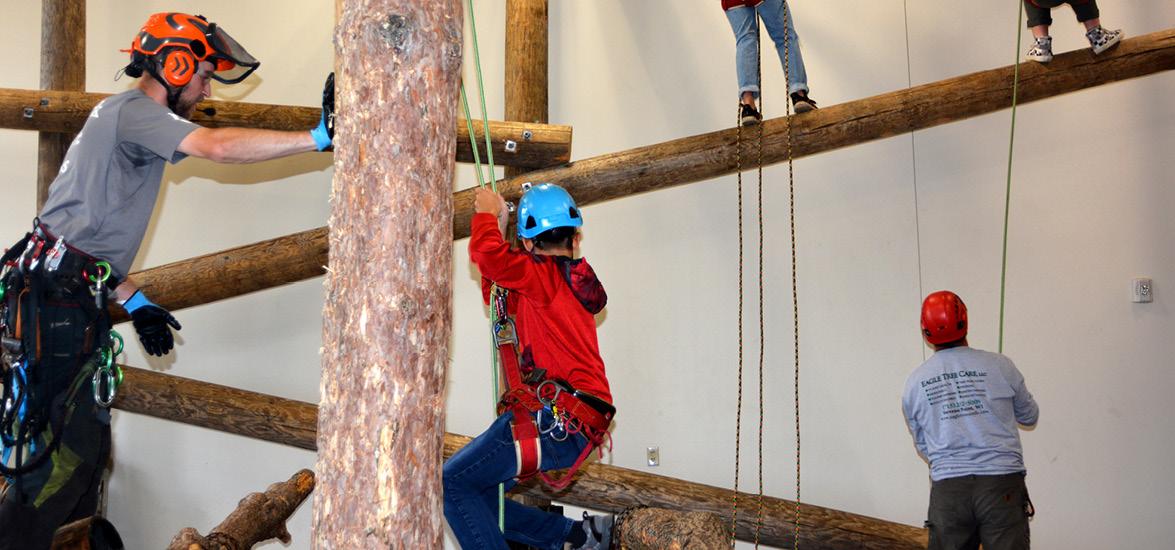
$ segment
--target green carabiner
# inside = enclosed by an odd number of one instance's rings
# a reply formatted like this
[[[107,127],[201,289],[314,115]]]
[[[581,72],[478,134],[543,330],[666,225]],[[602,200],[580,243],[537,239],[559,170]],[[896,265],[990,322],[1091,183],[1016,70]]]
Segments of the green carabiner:
[[[117,331],[112,329],[110,332],[111,339],[117,343],[117,347],[114,349],[113,354],[116,357],[122,353],[124,349],[124,340],[122,336]]]
[[[6,294],[7,289],[7,285],[2,282],[0,282],[0,300],[4,300],[3,299]]]
[[[116,389],[122,385],[124,378],[124,372],[120,365],[115,364],[114,368],[116,374],[114,387]]]
[[[105,261],[99,261],[95,263],[95,267],[100,268],[100,275],[96,276],[89,276],[89,280],[93,283],[104,282],[109,278],[111,271],[111,267],[109,263]]]

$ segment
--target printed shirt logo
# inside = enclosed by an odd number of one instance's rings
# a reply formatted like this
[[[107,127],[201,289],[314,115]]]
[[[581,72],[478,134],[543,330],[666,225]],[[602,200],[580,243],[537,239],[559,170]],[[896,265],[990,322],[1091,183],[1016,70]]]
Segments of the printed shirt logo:
[[[966,370],[968,371],[948,372],[920,381],[920,385],[930,406],[939,408],[940,421],[954,420],[965,417],[993,413],[986,405],[987,397],[987,371]]]

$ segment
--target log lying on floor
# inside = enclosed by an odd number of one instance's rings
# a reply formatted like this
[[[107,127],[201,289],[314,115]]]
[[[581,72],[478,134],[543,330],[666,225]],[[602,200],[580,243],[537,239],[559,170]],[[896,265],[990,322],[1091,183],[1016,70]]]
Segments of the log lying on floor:
[[[124,366],[125,379],[114,405],[118,409],[311,450],[316,450],[317,407],[311,404]],[[525,484],[515,491],[589,508],[617,512],[624,509],[645,506],[714,513],[729,526],[731,494],[730,490],[603,464],[589,463],[582,468],[575,483],[562,492],[554,493],[532,483]],[[926,531],[919,528],[817,506],[801,505],[801,546],[808,549],[913,549],[926,547]],[[790,548],[794,526],[791,520],[795,504],[787,500],[765,497],[765,522],[760,539],[763,544]],[[737,537],[741,540],[753,540],[754,517],[746,512],[738,514]],[[465,436],[445,434],[444,455],[449,456],[471,440]],[[740,494],[740,502],[755,502],[756,495]]]
[[[0,88],[0,128],[19,129],[66,133],[79,131],[94,105],[110,94]],[[570,160],[572,130],[570,126],[535,123],[490,121],[490,131],[495,163],[499,165],[537,168],[562,164]],[[192,117],[193,122],[210,127],[243,127],[285,130],[308,130],[318,124],[320,108],[218,101],[208,100],[198,105]],[[464,120],[458,120],[456,143],[457,148],[456,159],[461,162],[474,162],[468,128]],[[481,121],[472,121],[481,157],[485,160],[484,127]],[[513,141],[512,151],[508,149],[507,141]]]
[[[879,139],[1009,108],[1013,67],[1004,67],[825,108],[793,118],[794,134],[793,155],[800,157]],[[735,172],[735,130],[725,130],[578,161],[566,166],[536,171],[497,184],[508,197],[516,197],[523,181],[554,181],[566,187],[582,205],[703,180]],[[150,294],[155,302],[171,310],[206,303],[320,275],[327,260],[325,227],[274,240],[291,243],[270,255],[268,241],[132,274],[135,280],[161,286]],[[1115,49],[1094,59],[1087,49],[1058,55],[1048,66],[1029,62],[1021,66],[1020,104],[1175,68],[1175,29],[1125,40]],[[782,162],[787,122],[783,119],[765,120],[764,163]],[[473,189],[454,193],[454,239],[468,237]],[[232,285],[223,284],[217,267],[205,268],[204,263],[228,265],[222,254],[254,258],[248,269],[239,269]],[[185,277],[175,278],[171,273],[183,273]],[[300,245],[310,249],[295,250]]]
[[[722,521],[717,515],[705,512],[684,512],[659,508],[638,508],[624,511],[616,517],[613,536],[616,545],[627,550],[728,550],[730,546],[729,524]]]
[[[72,522],[57,529],[50,550],[89,550],[93,549],[112,550],[123,550],[124,546],[120,536],[110,522],[100,516],[93,516]]]
[[[309,470],[303,469],[293,475],[289,480],[272,484],[264,493],[252,493],[245,497],[231,514],[205,537],[194,528],[184,528],[173,539],[167,550],[239,550],[248,549],[261,542],[272,539],[276,539],[287,545],[292,541],[285,525],[287,520],[311,492],[315,484],[314,473]]]

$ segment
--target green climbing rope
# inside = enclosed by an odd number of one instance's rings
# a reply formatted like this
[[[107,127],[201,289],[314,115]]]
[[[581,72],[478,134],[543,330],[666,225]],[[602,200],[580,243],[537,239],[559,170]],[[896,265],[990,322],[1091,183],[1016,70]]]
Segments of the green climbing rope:
[[[1018,16],[1017,21],[1017,36],[1014,63],[1014,78],[1012,92],[1012,107],[1009,143],[1004,212],[1000,285],[999,333],[998,340],[998,352],[1003,353],[1004,331],[1007,260],[1011,189],[1015,128],[1020,68],[1020,53],[1022,37],[1024,12],[1020,0],[1016,0]]]

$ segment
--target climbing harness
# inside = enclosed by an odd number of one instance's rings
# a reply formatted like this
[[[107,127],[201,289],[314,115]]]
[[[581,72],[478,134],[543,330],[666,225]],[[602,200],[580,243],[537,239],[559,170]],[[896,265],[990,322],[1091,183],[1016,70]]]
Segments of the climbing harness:
[[[1020,51],[1022,38],[1024,9],[1018,3],[1017,10],[1018,11],[1016,52],[1014,60],[1014,75],[1012,91],[1011,112],[1011,117],[1005,197],[1001,261],[999,326],[998,349],[999,354],[1003,352],[1004,322],[1008,240],[1008,234],[1010,214],[1010,202],[1016,115],[1017,111],[1018,88],[1020,76]]]
[[[67,420],[81,403],[82,390],[86,382],[91,382],[94,402],[106,408],[114,401],[123,373],[114,360],[123,348],[122,336],[111,329],[106,307],[111,271],[110,265],[68,245],[64,239],[55,237],[37,222],[33,230],[0,258],[0,333],[3,345],[0,351],[0,384],[3,390],[0,414],[0,472],[19,481],[20,476],[40,466],[59,446]]]
[[[602,456],[604,441],[609,438],[608,429],[615,415],[615,408],[605,401],[588,393],[577,390],[564,381],[546,377],[546,371],[527,361],[525,365],[519,358],[517,331],[507,309],[508,290],[495,286],[491,292],[491,306],[497,321],[494,327],[494,338],[500,365],[507,385],[497,407],[499,415],[511,411],[513,418],[511,425],[518,461],[517,479],[522,480],[537,476],[552,489],[559,490],[570,484],[574,474],[594,449],[598,449]],[[575,462],[561,478],[556,478],[541,471],[541,435],[547,434],[559,441],[576,434],[582,434],[588,442]],[[550,425],[543,426],[542,417],[544,413],[550,418]]]

